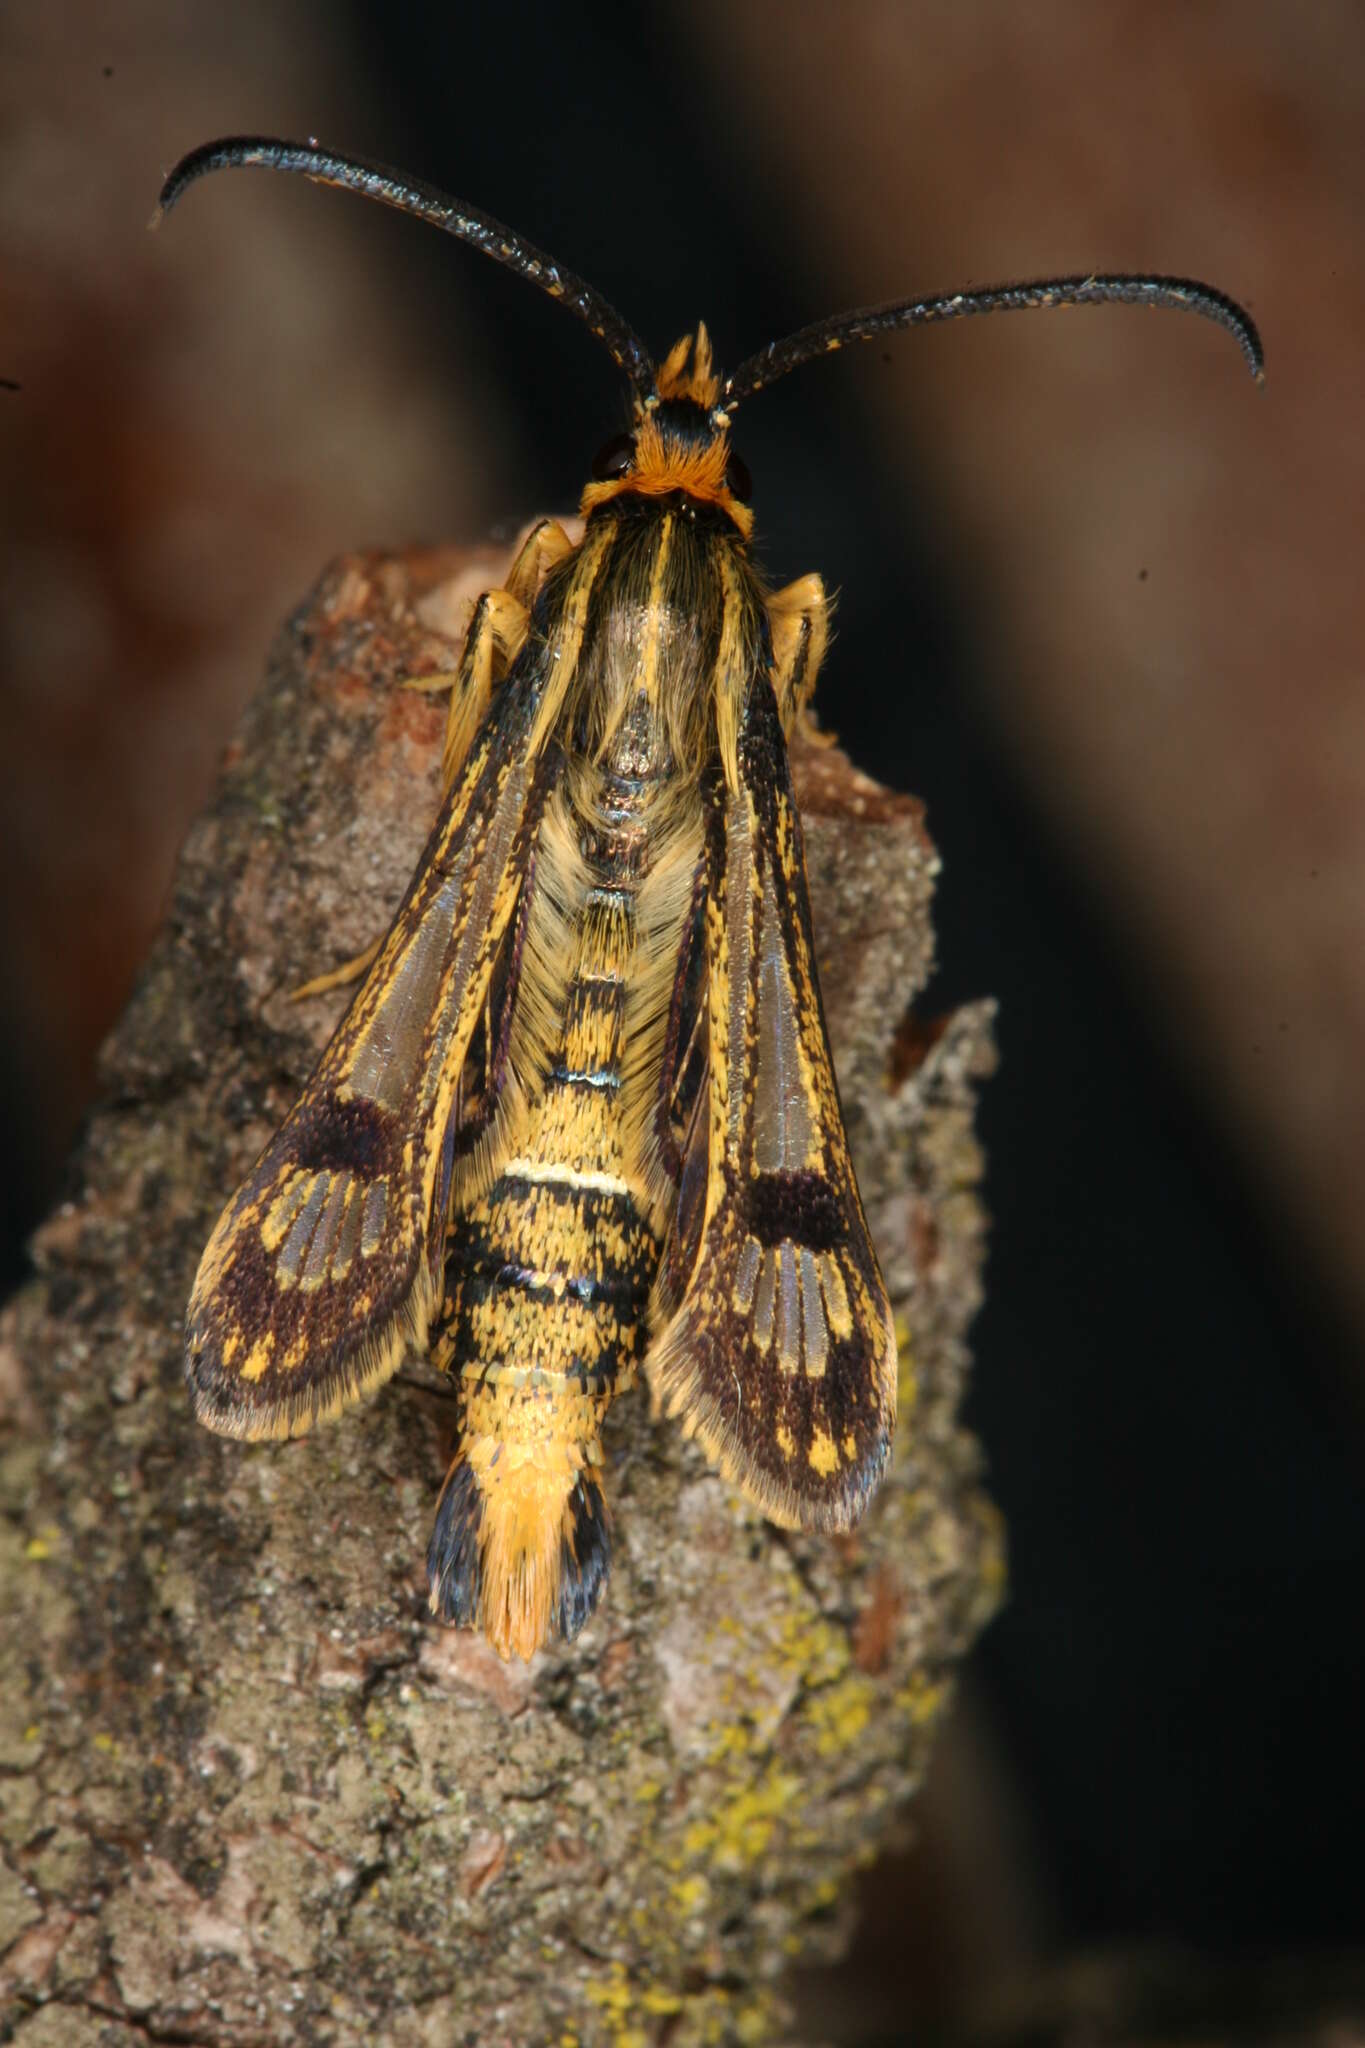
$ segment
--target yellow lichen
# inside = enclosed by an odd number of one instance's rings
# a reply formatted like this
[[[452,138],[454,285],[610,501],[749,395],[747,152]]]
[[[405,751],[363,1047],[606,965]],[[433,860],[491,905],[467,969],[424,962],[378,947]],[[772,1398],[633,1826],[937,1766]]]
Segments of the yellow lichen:
[[[919,1727],[934,1719],[943,1704],[946,1687],[933,1683],[917,1672],[895,1695],[895,1706],[906,1714],[912,1726]]]
[[[762,2048],[762,2044],[771,2039],[775,2016],[772,2006],[766,2001],[757,2001],[740,2009],[735,2016],[735,2036],[741,2048]]]
[[[643,1986],[637,1990],[632,1984],[622,1963],[612,1962],[608,1979],[586,1986],[588,2000],[601,2009],[612,2032],[615,2048],[645,2048],[648,2035],[634,2023],[637,2012],[664,2017],[679,2013],[685,2008],[682,1995],[657,1984]]]
[[[693,1822],[683,1836],[684,1851],[697,1859],[705,1858],[718,1868],[739,1871],[766,1855],[777,1826],[800,1794],[800,1782],[792,1773],[775,1768],[756,1783],[743,1785],[715,1807],[710,1818]]]
[[[981,1582],[986,1594],[997,1600],[1004,1592],[1008,1578],[1006,1530],[1003,1517],[995,1504],[984,1496],[977,1496],[972,1503],[972,1513],[983,1531],[983,1554],[981,1560]]]
[[[586,1990],[587,1999],[616,2019],[624,2020],[631,2004],[631,1994],[624,1965],[618,1961],[611,1963],[607,1980],[587,1983]]]
[[[784,1617],[780,1642],[782,1675],[813,1688],[842,1676],[849,1666],[851,1653],[845,1633],[821,1617],[793,1612]]]
[[[871,1718],[876,1699],[876,1689],[870,1680],[861,1674],[851,1673],[843,1680],[814,1694],[808,1703],[808,1714],[816,1733],[816,1748],[820,1755],[831,1755],[851,1747],[863,1733]]]

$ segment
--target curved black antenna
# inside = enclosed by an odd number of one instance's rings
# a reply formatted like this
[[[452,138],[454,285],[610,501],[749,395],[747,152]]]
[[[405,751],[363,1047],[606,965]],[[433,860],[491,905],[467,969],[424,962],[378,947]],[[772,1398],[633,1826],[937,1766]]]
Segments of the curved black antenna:
[[[719,410],[729,413],[743,400],[800,365],[854,341],[865,340],[904,327],[992,312],[1117,301],[1186,310],[1212,320],[1232,333],[1257,383],[1264,380],[1264,358],[1254,321],[1236,301],[1201,281],[1159,276],[1092,274],[997,286],[858,309],[815,322],[753,354],[727,379]]]
[[[184,156],[165,179],[150,225],[156,228],[194,180],[215,170],[256,166],[299,174],[318,184],[353,190],[427,222],[467,243],[530,282],[575,313],[600,340],[642,400],[654,390],[655,364],[638,337],[603,297],[577,276],[490,216],[434,188],[384,166],[299,143],[268,137],[230,137],[207,143]]]

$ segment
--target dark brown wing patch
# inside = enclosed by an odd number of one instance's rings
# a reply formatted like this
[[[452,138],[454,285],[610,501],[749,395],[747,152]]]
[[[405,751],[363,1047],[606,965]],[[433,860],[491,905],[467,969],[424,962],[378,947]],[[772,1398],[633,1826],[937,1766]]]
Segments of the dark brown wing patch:
[[[895,1417],[896,1350],[891,1312],[853,1177],[816,978],[803,850],[781,727],[771,685],[762,677],[752,685],[738,738],[739,787],[728,797],[717,787],[710,802],[706,922],[708,1089],[702,1104],[707,1161],[704,1217],[699,1230],[681,1215],[664,1253],[654,1307],[663,1329],[646,1367],[660,1401],[773,1520],[785,1525],[844,1530],[858,1520],[885,1461]],[[690,1162],[700,1147],[700,1128],[689,1147]]]

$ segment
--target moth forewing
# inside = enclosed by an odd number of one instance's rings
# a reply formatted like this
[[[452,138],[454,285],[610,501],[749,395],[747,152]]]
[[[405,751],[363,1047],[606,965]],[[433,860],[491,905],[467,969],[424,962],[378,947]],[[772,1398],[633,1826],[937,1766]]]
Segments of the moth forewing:
[[[387,937],[297,1103],[218,1222],[201,1261],[186,1316],[186,1371],[197,1415],[220,1433],[249,1438],[294,1435],[349,1405],[393,1374],[408,1348],[421,1348],[437,1296],[452,1110],[472,1036],[482,1017],[492,968],[517,902],[543,789],[525,742],[536,693],[508,688],[495,702],[446,801]]]
[[[896,1349],[891,1311],[860,1202],[845,1135],[816,974],[804,858],[782,729],[772,685],[760,675],[752,685],[738,735],[739,788],[713,797],[706,921],[709,1060],[705,1205],[699,1232],[689,1225],[684,1198],[661,1268],[655,1309],[668,1319],[645,1366],[656,1396],[770,1518],[784,1525],[843,1530],[858,1520],[885,1461],[895,1417]],[[683,1180],[701,1142],[698,1125]]]

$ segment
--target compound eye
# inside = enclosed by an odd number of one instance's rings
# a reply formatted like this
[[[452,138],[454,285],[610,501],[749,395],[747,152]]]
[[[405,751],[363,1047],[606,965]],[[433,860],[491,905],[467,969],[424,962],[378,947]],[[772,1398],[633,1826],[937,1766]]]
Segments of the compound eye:
[[[748,467],[737,453],[732,451],[728,459],[725,480],[726,488],[735,499],[742,503],[748,503],[752,496],[752,480]]]
[[[609,440],[598,452],[591,465],[591,473],[595,480],[604,481],[616,480],[628,474],[634,464],[635,454],[634,436],[623,432]]]

